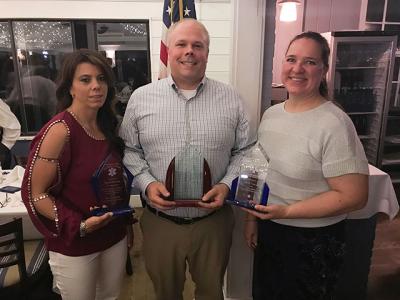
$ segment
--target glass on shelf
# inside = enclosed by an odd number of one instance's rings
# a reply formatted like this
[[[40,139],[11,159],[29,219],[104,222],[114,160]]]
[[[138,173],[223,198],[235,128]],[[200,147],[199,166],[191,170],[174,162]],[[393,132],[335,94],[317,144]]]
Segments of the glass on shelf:
[[[351,88],[343,87],[339,90],[335,90],[335,99],[343,108],[347,112],[375,112],[376,108],[375,94],[373,88]]]
[[[389,57],[390,52],[386,51],[389,47],[388,48],[388,43],[379,43],[381,44],[367,42],[351,43],[343,42],[339,42],[337,48],[337,60],[336,67],[343,67],[347,68],[352,67],[356,67],[360,68],[365,67],[381,67],[382,65],[386,65],[387,61],[391,58]]]
[[[369,133],[369,127],[370,129],[368,115],[350,115],[351,120],[352,120],[358,135],[368,135]]]

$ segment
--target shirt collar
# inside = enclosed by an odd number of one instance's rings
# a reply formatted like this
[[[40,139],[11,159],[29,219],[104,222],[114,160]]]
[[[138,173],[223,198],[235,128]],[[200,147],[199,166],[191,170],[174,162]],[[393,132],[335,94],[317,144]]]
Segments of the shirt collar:
[[[170,74],[167,78],[168,84],[169,85],[177,92],[178,92],[178,88],[171,75]],[[200,83],[196,89],[197,93],[203,88],[204,84],[206,84],[207,78],[205,74]]]

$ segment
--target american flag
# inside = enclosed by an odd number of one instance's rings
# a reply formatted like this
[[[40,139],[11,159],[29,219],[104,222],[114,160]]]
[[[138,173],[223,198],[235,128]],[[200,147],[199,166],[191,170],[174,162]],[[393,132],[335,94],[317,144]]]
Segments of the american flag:
[[[167,41],[167,36],[169,27],[173,24],[184,18],[192,18],[196,19],[196,15],[195,6],[194,0],[164,0],[163,17],[163,24],[161,41],[160,50],[160,64],[159,79],[164,78],[168,76],[168,64]]]

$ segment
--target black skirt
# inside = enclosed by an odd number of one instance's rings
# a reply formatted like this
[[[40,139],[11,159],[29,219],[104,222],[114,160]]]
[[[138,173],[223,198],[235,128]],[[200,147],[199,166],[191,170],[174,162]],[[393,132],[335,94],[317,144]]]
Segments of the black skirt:
[[[253,286],[253,300],[324,300],[332,299],[333,295],[345,254],[345,225],[344,221],[325,227],[311,228],[296,227],[278,224],[273,221],[258,221],[258,243],[255,250],[254,261]]]

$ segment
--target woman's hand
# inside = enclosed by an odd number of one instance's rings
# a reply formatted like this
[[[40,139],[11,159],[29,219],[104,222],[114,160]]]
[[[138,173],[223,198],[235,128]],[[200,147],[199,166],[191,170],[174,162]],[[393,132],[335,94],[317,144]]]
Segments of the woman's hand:
[[[257,220],[254,218],[249,218],[245,220],[244,235],[247,245],[249,248],[254,250],[255,249],[257,245],[258,231],[257,224]]]
[[[256,217],[264,220],[273,219],[286,219],[289,213],[289,208],[290,206],[271,204],[266,206],[262,205],[255,205],[255,210],[248,209],[244,208],[241,208],[250,214]]]
[[[92,216],[85,220],[86,228],[86,233],[90,233],[95,231],[105,226],[111,221],[113,217],[113,213],[111,212],[109,212],[105,214],[100,216]]]

